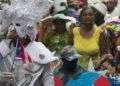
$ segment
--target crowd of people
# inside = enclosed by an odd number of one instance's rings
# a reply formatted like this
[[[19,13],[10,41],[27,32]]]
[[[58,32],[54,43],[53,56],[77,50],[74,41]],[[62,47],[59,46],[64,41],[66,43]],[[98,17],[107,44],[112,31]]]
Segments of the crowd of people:
[[[11,3],[7,4],[2,4],[0,12],[0,86],[76,86],[74,84],[76,84],[78,86],[94,86],[120,86],[120,10],[119,12],[120,4],[120,0],[35,0],[11,0]],[[93,83],[84,83],[84,76],[88,76],[83,73],[90,74],[94,77],[98,74],[102,75],[102,80],[98,80],[94,85],[93,77],[87,80],[93,81]],[[75,75],[78,75],[82,73],[83,74],[82,78],[78,77],[71,81]],[[59,84],[56,83],[58,79]],[[72,81],[75,83],[72,85]],[[75,82],[75,80],[80,82]]]

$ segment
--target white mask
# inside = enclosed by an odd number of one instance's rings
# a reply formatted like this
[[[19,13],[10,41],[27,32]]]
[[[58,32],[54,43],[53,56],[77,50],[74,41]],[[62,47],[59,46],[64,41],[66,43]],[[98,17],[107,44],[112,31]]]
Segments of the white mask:
[[[33,21],[32,20],[26,17],[22,17],[18,18],[19,17],[15,18],[12,22],[13,29],[14,27],[19,37],[22,38],[28,36],[30,37],[31,41],[35,40],[37,32],[34,26],[35,23],[29,21]]]
[[[39,20],[43,18],[43,15],[44,17],[47,13],[48,14],[50,7],[50,5],[48,0],[27,0],[29,1],[25,0],[15,0],[15,2],[12,2],[12,5],[4,10],[2,11],[5,11],[9,14],[3,13],[5,18],[4,19],[4,24],[3,22],[2,27],[4,27],[3,29],[7,28],[8,29],[11,23],[11,27],[9,28],[13,27],[11,28],[15,29],[19,37],[22,38],[28,36],[30,37],[31,41],[35,40],[37,32],[35,28],[36,28],[35,26],[36,22],[41,21]]]

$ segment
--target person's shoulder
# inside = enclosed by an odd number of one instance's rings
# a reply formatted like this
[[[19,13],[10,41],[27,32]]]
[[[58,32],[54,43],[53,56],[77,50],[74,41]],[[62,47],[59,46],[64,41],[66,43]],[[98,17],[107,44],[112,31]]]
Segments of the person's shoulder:
[[[79,32],[80,30],[79,31],[80,27],[77,26],[73,28],[73,33],[75,33],[75,34]]]
[[[81,28],[78,26],[77,26],[73,28],[73,30],[77,30]]]
[[[74,30],[77,30],[79,28],[75,23],[69,22],[66,24],[68,29],[67,28],[68,33],[72,34],[71,33],[73,34]]]

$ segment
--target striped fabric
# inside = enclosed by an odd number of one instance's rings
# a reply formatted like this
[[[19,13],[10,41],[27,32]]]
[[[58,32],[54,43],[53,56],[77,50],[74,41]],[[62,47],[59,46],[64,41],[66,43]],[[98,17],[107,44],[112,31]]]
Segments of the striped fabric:
[[[111,86],[120,86],[120,76],[116,77],[108,77],[108,79],[110,82]]]

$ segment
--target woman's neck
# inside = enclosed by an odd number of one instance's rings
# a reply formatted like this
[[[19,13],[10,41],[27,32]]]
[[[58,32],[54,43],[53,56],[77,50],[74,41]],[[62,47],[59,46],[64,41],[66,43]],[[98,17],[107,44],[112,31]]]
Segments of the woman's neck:
[[[82,25],[80,28],[80,33],[82,37],[87,38],[91,38],[93,36],[94,30],[94,26],[88,26]]]
[[[89,25],[81,25],[81,29],[84,29],[82,30],[89,32],[87,31],[91,31],[94,27],[94,25],[87,24]]]

